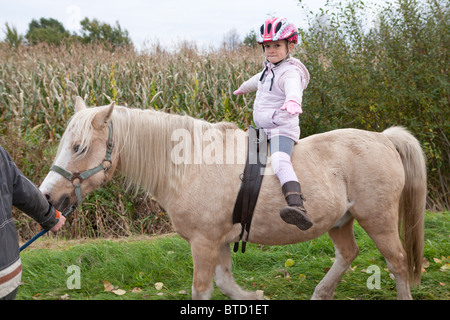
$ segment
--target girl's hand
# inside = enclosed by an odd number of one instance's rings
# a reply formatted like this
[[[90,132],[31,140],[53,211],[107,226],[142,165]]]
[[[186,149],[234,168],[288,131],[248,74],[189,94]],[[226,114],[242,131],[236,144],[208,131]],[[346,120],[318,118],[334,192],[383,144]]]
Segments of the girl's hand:
[[[280,109],[283,110],[287,110],[289,113],[293,115],[302,113],[302,109],[300,105],[296,102],[292,100],[290,100],[284,104]]]

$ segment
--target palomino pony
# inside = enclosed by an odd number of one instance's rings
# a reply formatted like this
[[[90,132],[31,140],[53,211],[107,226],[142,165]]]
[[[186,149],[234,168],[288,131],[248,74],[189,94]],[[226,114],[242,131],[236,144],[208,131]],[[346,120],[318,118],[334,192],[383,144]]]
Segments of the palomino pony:
[[[256,293],[243,290],[234,282],[229,244],[238,241],[241,228],[240,224],[232,224],[232,212],[241,181],[239,177],[244,168],[247,148],[246,133],[230,123],[213,124],[186,116],[174,115],[152,110],[133,109],[113,105],[87,108],[82,99],[77,97],[74,115],[70,121],[61,140],[54,165],[39,188],[61,212],[80,201],[90,192],[110,180],[115,170],[121,171],[128,185],[143,188],[166,210],[177,233],[190,243],[194,266],[192,293],[193,299],[209,299],[213,288],[213,279],[223,293],[234,299],[261,299]],[[394,275],[399,299],[411,299],[410,286],[420,284],[424,239],[424,218],[426,191],[426,170],[424,156],[418,141],[402,127],[392,127],[381,133],[352,129],[343,129],[315,135],[300,140],[293,149],[292,160],[306,199],[305,205],[314,226],[306,231],[285,223],[279,216],[279,210],[285,205],[278,179],[269,173],[264,177],[249,236],[249,242],[270,245],[292,244],[309,240],[328,232],[334,245],[336,258],[331,268],[315,289],[312,299],[332,299],[340,277],[349,267],[359,252],[353,233],[353,220],[357,220],[376,244]]]

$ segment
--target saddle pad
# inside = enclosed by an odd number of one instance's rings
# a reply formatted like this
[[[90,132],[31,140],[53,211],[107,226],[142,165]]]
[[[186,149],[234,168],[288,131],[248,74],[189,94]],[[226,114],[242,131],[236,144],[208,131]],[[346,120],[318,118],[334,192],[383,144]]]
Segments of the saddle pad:
[[[248,239],[253,215],[262,182],[267,161],[268,144],[267,143],[267,136],[263,129],[252,128],[251,125],[248,129],[248,147],[247,158],[244,170],[244,172],[240,175],[241,183],[240,189],[238,193],[233,212],[233,224],[240,223],[242,227],[238,242],[235,243],[234,248],[234,252],[237,252],[239,247],[239,241],[242,241],[242,253],[245,253],[246,243]],[[243,239],[244,229],[248,233],[244,241]]]

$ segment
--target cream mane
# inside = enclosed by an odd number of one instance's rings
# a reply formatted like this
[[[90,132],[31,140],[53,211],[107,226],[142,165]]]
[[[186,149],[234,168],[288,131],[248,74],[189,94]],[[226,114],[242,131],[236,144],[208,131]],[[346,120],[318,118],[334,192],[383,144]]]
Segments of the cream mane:
[[[192,141],[202,141],[203,137],[197,138],[193,135],[201,135],[209,129],[217,129],[224,134],[226,129],[237,129],[236,125],[225,122],[214,124],[187,116],[175,115],[149,109],[146,110],[116,106],[112,115],[114,148],[120,152],[119,169],[124,176],[127,189],[133,189],[137,192],[139,187],[143,188],[147,193],[157,198],[161,196],[166,197],[177,191],[185,174],[186,164],[177,164],[172,161],[171,156],[172,147],[176,144],[172,139],[172,132],[181,129],[192,134]],[[81,148],[86,148],[88,154],[93,130],[91,124],[96,114],[104,107],[88,108],[74,114],[62,139],[64,139],[68,131],[76,135],[75,139],[79,142]]]

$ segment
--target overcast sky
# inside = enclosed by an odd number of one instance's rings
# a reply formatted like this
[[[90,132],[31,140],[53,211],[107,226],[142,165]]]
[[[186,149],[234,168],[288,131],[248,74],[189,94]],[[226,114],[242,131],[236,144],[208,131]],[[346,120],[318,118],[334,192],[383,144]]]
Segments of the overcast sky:
[[[130,37],[137,48],[142,48],[144,43],[154,43],[157,38],[164,47],[176,44],[183,40],[196,41],[200,48],[212,45],[217,47],[222,43],[224,34],[235,28],[242,41],[247,33],[258,28],[269,15],[282,16],[295,23],[299,27],[307,27],[305,12],[299,4],[299,0],[145,0],[78,0],[0,0],[0,39],[4,39],[5,22],[15,26],[20,34],[25,34],[32,19],[47,18],[54,18],[63,23],[64,27],[72,32],[79,32],[80,28],[79,22],[86,17],[91,19],[96,18],[101,21],[114,25],[117,20],[122,28],[128,30]],[[325,4],[326,0],[303,0],[302,3],[306,5],[311,11],[316,12]]]

